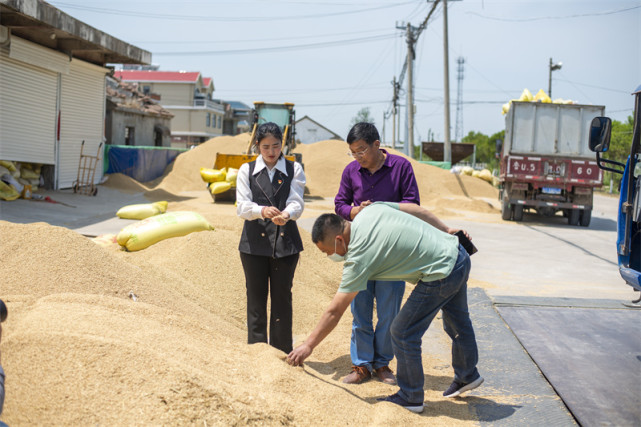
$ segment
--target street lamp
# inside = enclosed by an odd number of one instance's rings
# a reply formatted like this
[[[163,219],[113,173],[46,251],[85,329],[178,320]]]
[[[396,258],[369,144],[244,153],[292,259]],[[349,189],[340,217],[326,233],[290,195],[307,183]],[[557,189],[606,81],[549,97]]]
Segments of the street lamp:
[[[553,71],[561,69],[562,65],[562,62],[557,62],[559,63],[553,64],[552,58],[550,58],[549,65],[549,78],[548,95],[551,99],[552,95],[551,92],[552,72]]]

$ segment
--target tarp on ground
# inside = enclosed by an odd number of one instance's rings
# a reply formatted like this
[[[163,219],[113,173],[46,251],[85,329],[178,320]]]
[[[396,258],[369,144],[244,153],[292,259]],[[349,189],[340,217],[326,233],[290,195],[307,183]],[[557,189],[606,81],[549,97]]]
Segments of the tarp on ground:
[[[162,175],[168,165],[181,153],[187,150],[164,147],[132,146],[127,146],[107,145],[107,153],[105,157],[108,163],[106,170],[106,174],[117,173],[121,173],[131,177],[139,182],[149,182]]]

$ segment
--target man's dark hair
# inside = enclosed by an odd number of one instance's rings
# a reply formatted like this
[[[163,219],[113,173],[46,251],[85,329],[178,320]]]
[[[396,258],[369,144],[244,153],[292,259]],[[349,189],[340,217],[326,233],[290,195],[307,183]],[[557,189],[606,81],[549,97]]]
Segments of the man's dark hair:
[[[372,145],[376,140],[380,140],[380,136],[374,124],[365,122],[360,122],[353,126],[348,134],[346,141],[349,144],[359,140],[365,141],[368,145]]]
[[[345,220],[336,214],[326,213],[317,218],[312,229],[312,240],[315,244],[319,242],[325,241],[326,237],[333,235],[335,236],[341,233],[344,227]]]
[[[255,140],[256,145],[260,143],[260,141],[269,135],[270,135],[282,142],[282,132],[279,126],[275,123],[271,122],[267,122],[260,125],[256,131]]]

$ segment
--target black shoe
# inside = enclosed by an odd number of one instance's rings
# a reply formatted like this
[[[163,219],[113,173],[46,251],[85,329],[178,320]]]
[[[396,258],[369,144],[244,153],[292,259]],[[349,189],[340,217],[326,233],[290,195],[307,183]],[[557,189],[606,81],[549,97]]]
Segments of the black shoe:
[[[465,392],[476,388],[481,385],[485,381],[481,376],[472,382],[468,383],[462,383],[454,381],[449,387],[443,394],[444,397],[455,397]]]
[[[384,398],[378,398],[377,401],[384,401],[393,403],[407,409],[412,412],[417,413],[421,413],[424,408],[423,402],[419,403],[412,403],[408,402],[398,394],[391,395]]]

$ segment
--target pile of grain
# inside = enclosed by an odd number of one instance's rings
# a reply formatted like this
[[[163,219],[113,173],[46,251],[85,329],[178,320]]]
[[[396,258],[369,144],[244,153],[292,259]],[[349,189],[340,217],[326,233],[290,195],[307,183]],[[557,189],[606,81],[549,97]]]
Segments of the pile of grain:
[[[55,420],[55,425],[115,424],[276,425],[365,425],[416,424],[422,417],[390,404],[377,403],[375,398],[395,392],[396,388],[375,381],[356,387],[342,384],[339,379],[350,371],[349,342],[351,316],[346,314],[334,332],[316,350],[304,368],[292,368],[283,361],[284,354],[264,344],[246,345],[244,280],[236,248],[241,222],[231,227],[162,241],[141,252],[129,253],[99,246],[70,230],[41,223],[22,225],[0,221],[3,296],[10,308],[9,320],[3,324],[2,361],[7,374],[7,397],[3,419],[8,425],[45,424]],[[308,233],[302,232],[305,246],[294,284],[294,335],[299,341],[309,333],[334,294],[341,268],[313,247]],[[466,401],[444,400],[439,393],[452,381],[448,357],[434,357],[425,357],[427,414],[435,425],[462,425],[471,418]]]
[[[495,199],[498,191],[485,181],[465,175],[461,176],[453,174],[448,171],[410,159],[415,172],[423,205],[434,207],[450,207],[483,212],[492,211],[491,205],[478,199],[487,198]],[[177,194],[181,192],[203,190],[204,186],[198,170],[202,167],[212,167],[217,153],[234,154],[242,154],[247,150],[248,133],[232,137],[225,136],[214,138],[189,151],[179,155],[163,176],[147,185],[150,191],[164,191]],[[302,154],[306,177],[308,194],[315,197],[333,198],[338,190],[343,169],[352,159],[348,154],[349,149],[345,141],[327,140],[307,145],[299,144],[294,151]],[[404,154],[389,148],[389,152],[407,158]]]

